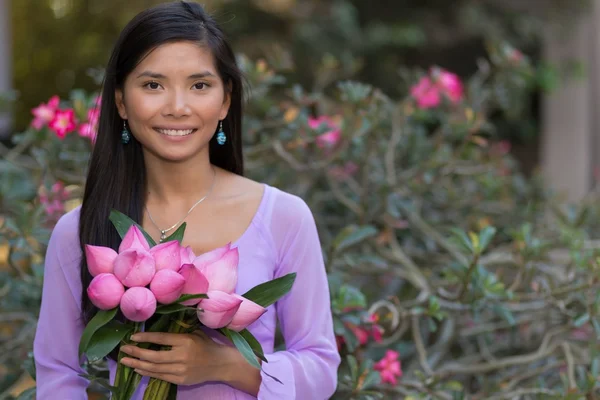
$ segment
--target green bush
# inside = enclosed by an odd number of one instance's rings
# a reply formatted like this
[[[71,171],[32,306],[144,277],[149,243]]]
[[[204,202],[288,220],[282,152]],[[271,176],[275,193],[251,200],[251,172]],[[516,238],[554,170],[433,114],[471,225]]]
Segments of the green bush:
[[[522,53],[503,43],[489,46],[489,54],[466,83],[444,69],[410,70],[404,76],[409,93],[397,100],[369,84],[334,79],[345,66],[337,58],[326,58],[317,68],[321,80],[336,88],[326,93],[296,85],[263,60],[238,59],[252,86],[244,126],[245,153],[248,176],[304,197],[313,211],[318,225],[329,276],[336,334],[344,362],[339,371],[339,386],[335,398],[487,399],[538,398],[578,399],[598,392],[599,361],[596,342],[600,329],[597,288],[600,253],[589,236],[598,210],[591,201],[566,209],[555,205],[536,179],[523,178],[490,119],[494,113],[506,111],[537,81],[535,70]],[[45,245],[54,221],[64,210],[78,204],[92,140],[77,133],[82,123],[90,122],[95,95],[75,90],[58,108],[73,109],[77,124],[63,139],[43,122],[14,137],[14,148],[3,149],[0,200],[0,242],[6,267],[0,275],[0,318],[11,328],[2,338],[2,359],[11,373],[4,383],[6,389],[17,377],[30,347],[39,305]]]

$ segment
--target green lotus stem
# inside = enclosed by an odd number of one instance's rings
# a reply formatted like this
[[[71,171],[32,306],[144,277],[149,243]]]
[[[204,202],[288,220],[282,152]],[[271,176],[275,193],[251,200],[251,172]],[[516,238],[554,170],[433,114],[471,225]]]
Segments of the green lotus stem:
[[[127,355],[119,350],[117,361],[117,367],[114,386],[121,389],[119,395],[115,400],[129,400],[135,391],[141,380],[141,375],[134,372],[132,368],[124,365],[119,361]],[[133,324],[133,334],[141,331],[142,324],[137,322]],[[122,345],[133,343],[127,338],[123,340]]]
[[[155,378],[151,378],[147,387],[144,394],[143,400],[166,400],[168,396],[172,383],[161,380]],[[181,333],[185,328],[178,322],[182,321],[185,316],[185,311],[181,311],[176,314],[176,316],[169,326],[168,332],[173,333]],[[168,350],[171,346],[162,346],[160,350]]]

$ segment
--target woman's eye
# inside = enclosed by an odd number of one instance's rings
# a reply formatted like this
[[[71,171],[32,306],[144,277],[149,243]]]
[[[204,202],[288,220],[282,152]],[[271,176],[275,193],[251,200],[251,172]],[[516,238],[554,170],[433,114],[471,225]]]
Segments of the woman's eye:
[[[155,90],[159,88],[161,86],[156,82],[149,82],[145,85],[150,89]]]
[[[196,83],[194,86],[195,89],[200,90],[204,89],[207,85],[205,83],[201,82],[200,83]]]

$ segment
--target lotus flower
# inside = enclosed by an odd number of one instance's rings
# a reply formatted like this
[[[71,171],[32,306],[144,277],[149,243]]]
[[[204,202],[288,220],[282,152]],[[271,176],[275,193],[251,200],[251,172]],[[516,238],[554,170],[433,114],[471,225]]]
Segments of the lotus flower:
[[[130,320],[136,322],[141,322],[146,320],[152,316],[156,310],[157,302],[153,293],[148,289],[144,287],[133,287],[126,290],[121,299],[120,306],[124,316]]]
[[[109,310],[118,306],[124,294],[125,290],[122,283],[117,278],[115,275],[108,273],[101,273],[93,278],[87,289],[87,294],[91,302],[97,307],[102,310]]]
[[[194,264],[199,265],[196,263],[203,264],[209,264],[219,260],[231,249],[231,243],[229,243],[224,246],[215,249],[200,255],[194,258]]]
[[[230,243],[228,245],[197,257],[194,261],[194,265],[199,269],[209,282],[209,291],[214,290],[225,292],[230,294],[233,293],[237,284],[239,253],[237,248],[230,249]]]
[[[133,249],[145,250],[147,251],[151,249],[146,239],[143,234],[140,230],[136,225],[132,225],[127,232],[122,241],[119,248],[119,254],[126,250]]]
[[[186,280],[182,290],[181,294],[203,294],[208,291],[209,283],[206,277],[192,264],[184,264],[178,273]],[[192,306],[199,303],[201,299],[197,298],[198,299],[192,299],[182,302],[183,305]]]
[[[235,314],[232,320],[228,325],[227,328],[238,332],[244,329],[255,321],[264,314],[267,310],[263,307],[257,304],[252,301],[241,296],[236,294],[232,295],[242,301],[238,310]]]
[[[200,321],[202,323],[209,328],[216,329],[227,326],[232,320],[234,316],[239,309],[243,301],[231,294],[221,291],[215,290],[207,292],[208,298],[206,299],[202,299],[198,305],[198,309],[197,314]]]
[[[85,252],[88,269],[90,273],[94,277],[102,273],[111,273],[112,275],[114,269],[113,264],[118,254],[112,248],[100,246],[86,245],[85,248]]]
[[[156,298],[157,301],[163,304],[168,304],[172,303],[178,299],[186,282],[185,278],[178,273],[170,269],[162,269],[164,270],[157,271],[150,284],[150,289]]]
[[[117,256],[114,262],[114,273],[124,285],[128,287],[141,286],[146,286],[151,282],[155,274],[155,260],[149,252],[136,249],[130,249],[124,251]]]
[[[162,243],[151,248],[149,252],[154,257],[156,268],[156,272],[164,269],[168,269],[176,272],[180,269],[181,265],[180,248],[179,242],[175,241],[168,241],[170,242]]]
[[[181,265],[186,264],[191,264],[196,257],[193,252],[190,246],[186,246],[188,247],[180,247],[180,259]]]

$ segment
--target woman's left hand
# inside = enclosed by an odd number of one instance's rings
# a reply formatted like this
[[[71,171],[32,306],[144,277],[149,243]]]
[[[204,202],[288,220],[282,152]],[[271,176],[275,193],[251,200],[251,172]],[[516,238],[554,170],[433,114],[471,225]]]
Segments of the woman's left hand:
[[[193,385],[211,381],[223,381],[222,373],[227,369],[229,347],[215,342],[200,330],[190,334],[151,332],[141,332],[135,334],[135,342],[148,342],[162,345],[171,346],[171,350],[159,351],[144,349],[131,345],[123,346],[120,350],[132,357],[122,357],[121,363],[134,369],[141,375],[156,378],[179,385]]]

